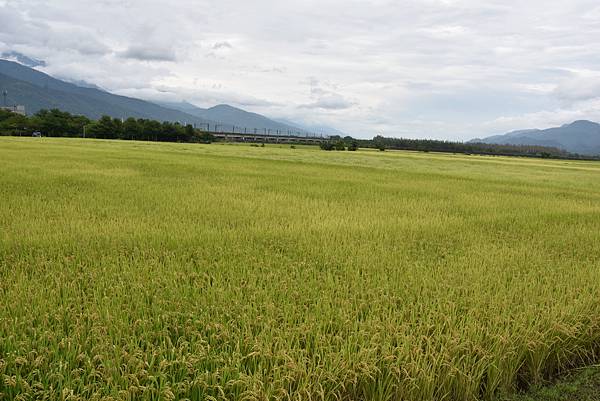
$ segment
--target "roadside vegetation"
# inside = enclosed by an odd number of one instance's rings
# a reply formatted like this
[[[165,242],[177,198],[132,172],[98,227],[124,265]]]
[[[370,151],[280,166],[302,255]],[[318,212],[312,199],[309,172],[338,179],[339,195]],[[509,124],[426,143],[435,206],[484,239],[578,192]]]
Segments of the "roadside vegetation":
[[[600,360],[600,163],[592,162],[386,151],[324,152],[315,147],[211,145],[82,139],[1,137],[0,148],[0,400],[37,400],[364,400],[457,401],[498,400],[546,382],[568,370]]]

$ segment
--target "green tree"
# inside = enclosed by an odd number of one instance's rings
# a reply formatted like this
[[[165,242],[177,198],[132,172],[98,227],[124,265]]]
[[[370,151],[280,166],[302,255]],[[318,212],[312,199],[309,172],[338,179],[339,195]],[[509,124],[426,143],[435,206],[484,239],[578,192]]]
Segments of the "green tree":
[[[57,109],[50,110],[41,110],[32,117],[34,123],[44,135],[56,137],[77,136],[81,133],[82,126],[78,125],[78,123],[70,113],[61,111]]]
[[[132,117],[128,117],[124,122],[122,128],[122,138],[125,139],[134,140],[139,139],[140,133],[140,128],[137,120]]]
[[[115,127],[113,118],[105,115],[100,118],[99,120],[92,124],[87,129],[88,135],[91,137],[106,139],[110,139],[115,138]]]
[[[377,135],[379,136],[374,137],[372,142],[375,148],[381,151],[385,151],[386,149],[386,138],[383,137],[383,136]]]
[[[164,121],[161,125],[161,132],[160,136],[162,141],[176,141],[177,139],[177,130],[172,122]]]
[[[193,140],[195,136],[196,131],[192,125],[191,124],[187,124],[184,129],[183,132],[183,139],[185,142],[189,142]]]
[[[143,120],[142,131],[142,136],[147,140],[154,141],[158,141],[162,136],[162,127],[160,122],[153,120]]]
[[[204,143],[211,143],[215,141],[215,136],[208,132],[202,132],[197,135],[199,142]]]
[[[113,139],[122,139],[123,137],[123,120],[119,118],[113,118],[113,130],[110,137]]]
[[[345,145],[344,141],[340,140],[339,140],[334,143],[334,149],[337,151],[345,151]]]
[[[31,125],[29,119],[25,116],[13,113],[11,113],[12,115],[6,119],[0,122],[0,131],[5,134],[10,135],[31,135]]]

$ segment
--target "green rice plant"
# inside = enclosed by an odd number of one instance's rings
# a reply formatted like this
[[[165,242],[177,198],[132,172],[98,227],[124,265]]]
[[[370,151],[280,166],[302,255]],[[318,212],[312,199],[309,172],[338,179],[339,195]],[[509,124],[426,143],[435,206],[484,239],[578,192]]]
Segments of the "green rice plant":
[[[600,358],[600,163],[390,151],[323,152],[314,147],[179,144],[9,137],[0,141],[0,399],[97,400],[492,400],[547,380],[571,367],[588,365]]]

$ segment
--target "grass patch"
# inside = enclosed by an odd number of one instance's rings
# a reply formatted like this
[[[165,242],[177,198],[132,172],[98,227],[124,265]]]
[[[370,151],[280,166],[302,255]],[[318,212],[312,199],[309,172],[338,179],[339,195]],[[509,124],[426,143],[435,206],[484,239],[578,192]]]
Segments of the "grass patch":
[[[557,381],[547,386],[532,388],[525,394],[504,398],[503,401],[600,401],[600,367],[596,366],[577,370],[570,372]]]

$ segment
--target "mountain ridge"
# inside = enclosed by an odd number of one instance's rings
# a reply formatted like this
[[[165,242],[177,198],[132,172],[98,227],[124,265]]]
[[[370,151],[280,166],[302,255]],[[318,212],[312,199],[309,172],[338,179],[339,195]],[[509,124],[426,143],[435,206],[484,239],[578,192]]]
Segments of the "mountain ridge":
[[[536,145],[554,147],[562,149],[572,153],[587,155],[596,155],[600,154],[600,124],[587,120],[577,120],[573,122],[565,124],[559,127],[544,129],[533,129],[512,131],[505,134],[495,135],[481,139],[477,138],[468,142],[475,143],[503,144],[516,145]]]
[[[159,105],[188,113],[195,116],[215,121],[219,121],[219,124],[228,124],[232,128],[241,129],[245,129],[249,132],[253,132],[254,128],[258,131],[266,130],[275,133],[279,131],[281,135],[294,134],[306,135],[311,132],[296,125],[288,124],[275,120],[269,118],[260,114],[251,112],[226,104],[219,104],[209,108],[201,108],[183,100],[182,102],[157,102]]]

